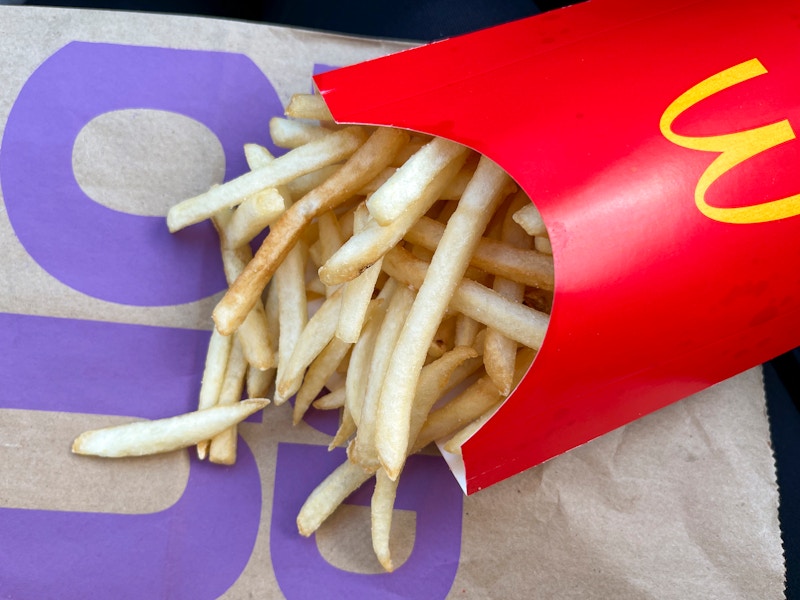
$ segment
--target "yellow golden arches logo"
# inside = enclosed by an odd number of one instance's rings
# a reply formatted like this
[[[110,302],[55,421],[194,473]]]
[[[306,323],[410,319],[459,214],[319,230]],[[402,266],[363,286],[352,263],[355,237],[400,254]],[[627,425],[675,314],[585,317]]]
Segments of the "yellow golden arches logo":
[[[752,157],[796,137],[788,120],[784,120],[749,130],[726,134],[709,136],[683,136],[672,131],[673,122],[687,109],[718,92],[767,72],[758,59],[751,59],[716,74],[694,86],[673,101],[664,112],[660,121],[660,130],[668,140],[680,146],[696,150],[720,153],[699,179],[695,192],[695,202],[701,213],[714,220],[734,224],[767,222],[794,216],[800,214],[800,194],[749,206],[731,208],[715,207],[708,204],[705,199],[706,192],[713,182],[738,165]]]

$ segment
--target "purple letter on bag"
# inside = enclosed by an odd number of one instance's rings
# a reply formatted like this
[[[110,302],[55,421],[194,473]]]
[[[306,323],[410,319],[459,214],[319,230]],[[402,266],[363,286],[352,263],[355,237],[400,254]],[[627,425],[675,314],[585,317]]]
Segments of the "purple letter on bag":
[[[87,196],[79,186],[72,171],[72,150],[78,133],[91,120],[107,112],[129,109],[149,109],[179,113],[203,124],[218,137],[226,157],[226,180],[247,170],[242,146],[249,141],[268,144],[268,115],[282,113],[280,101],[268,80],[248,57],[238,54],[78,42],[72,42],[48,58],[25,83],[8,117],[0,153],[0,169],[7,212],[14,231],[29,254],[52,276],[87,295],[119,303],[143,306],[173,305],[196,300],[224,289],[217,239],[210,225],[201,224],[170,235],[163,218],[131,215],[102,206]]]

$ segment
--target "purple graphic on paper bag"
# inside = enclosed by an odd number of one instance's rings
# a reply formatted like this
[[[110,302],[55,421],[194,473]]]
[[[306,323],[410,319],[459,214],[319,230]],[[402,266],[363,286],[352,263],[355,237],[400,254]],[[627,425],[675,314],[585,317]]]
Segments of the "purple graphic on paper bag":
[[[407,561],[393,573],[359,574],[341,570],[328,563],[319,552],[314,537],[304,538],[298,534],[295,523],[300,507],[314,488],[347,457],[343,450],[328,452],[326,447],[281,443],[278,447],[270,538],[271,552],[274,572],[282,591],[288,600],[356,598],[385,599],[441,600],[447,596],[455,577],[460,558],[463,494],[441,457],[417,455],[410,458],[401,478],[395,506],[399,509],[412,510],[416,512],[416,532],[413,550]],[[370,501],[368,485],[351,496],[348,502],[368,506]]]
[[[174,235],[168,233],[164,218],[130,215],[100,205],[87,196],[79,186],[72,171],[72,149],[79,132],[91,120],[107,112],[129,109],[148,109],[175,112],[202,123],[218,137],[226,157],[226,180],[246,171],[243,149],[244,142],[268,143],[268,117],[282,113],[280,101],[267,78],[249,58],[241,54],[79,42],[72,42],[45,60],[24,85],[8,117],[0,151],[0,175],[8,215],[15,232],[28,253],[52,276],[87,295],[119,303],[144,306],[172,305],[197,300],[225,288],[216,236],[208,223],[190,227]]]
[[[125,515],[0,508],[0,598],[58,598],[64,600],[91,598],[139,599],[163,597],[192,600],[214,600],[236,581],[250,558],[260,522],[261,480],[254,458],[246,444],[240,439],[236,466],[226,467],[191,461],[188,483],[180,499],[168,509],[150,514]],[[178,414],[194,408],[209,334],[201,331],[8,314],[0,313],[0,409],[20,409],[134,416],[156,418]]]

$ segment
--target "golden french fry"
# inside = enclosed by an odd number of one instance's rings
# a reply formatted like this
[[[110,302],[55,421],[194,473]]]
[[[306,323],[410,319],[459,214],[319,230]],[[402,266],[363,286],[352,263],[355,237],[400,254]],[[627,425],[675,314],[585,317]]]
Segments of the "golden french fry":
[[[141,456],[168,452],[192,446],[203,440],[210,438],[242,421],[251,414],[262,409],[270,402],[266,399],[251,399],[233,405],[219,406],[187,413],[178,416],[149,421],[138,421],[122,425],[84,432],[73,442],[72,452],[77,454],[110,457]]]
[[[300,534],[307,537],[314,533],[330,514],[352,493],[371,477],[375,473],[365,470],[356,464],[347,460],[338,467],[315,488],[306,500],[299,512],[297,518],[297,526]]]
[[[167,217],[167,224],[170,231],[174,232],[206,219],[223,209],[239,204],[245,198],[263,189],[279,186],[296,177],[340,161],[352,155],[364,142],[367,135],[363,128],[355,126],[334,132],[329,136],[290,151],[260,168],[253,170],[195,197],[183,201],[173,206],[169,211]]]
[[[298,119],[307,119],[325,121],[333,121],[330,111],[321,96],[313,94],[294,94],[291,98],[289,103],[285,109],[285,116]]]
[[[481,323],[463,314],[459,314],[455,317],[454,346],[472,346],[476,338],[478,332],[482,325]]]
[[[282,148],[294,148],[329,135],[331,130],[315,124],[296,120],[277,117],[273,117],[269,122],[270,136],[275,145]]]
[[[434,138],[409,158],[395,173],[391,178],[371,195],[367,201],[367,206],[371,215],[378,224],[385,226],[392,222],[408,209],[415,199],[413,195],[409,195],[408,189],[425,189],[449,165],[456,161],[465,159],[469,151],[466,147],[442,138]]]
[[[242,321],[279,265],[297,241],[304,227],[313,219],[351,197],[356,190],[370,180],[385,167],[408,138],[407,132],[389,128],[382,128],[375,131],[363,145],[357,149],[343,166],[320,186],[287,208],[281,217],[272,225],[270,233],[247,266],[230,288],[214,310],[214,320],[223,334],[233,331]],[[290,152],[300,150],[318,142],[313,142]],[[334,137],[335,133],[319,141],[324,142]],[[265,170],[281,160],[275,159]]]
[[[510,177],[489,159],[481,158],[479,165],[456,210],[450,218],[438,247],[393,351],[380,399],[376,430],[376,444],[381,464],[391,479],[395,479],[403,468],[409,441],[409,422],[415,387],[431,341],[444,314],[450,299],[458,286],[469,263],[469,259],[495,209],[507,194],[512,183]]]

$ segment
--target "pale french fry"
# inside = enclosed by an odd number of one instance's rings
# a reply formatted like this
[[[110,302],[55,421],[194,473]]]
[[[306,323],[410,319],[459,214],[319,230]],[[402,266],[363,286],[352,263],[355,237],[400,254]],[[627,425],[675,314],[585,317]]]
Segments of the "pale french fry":
[[[345,386],[343,385],[331,391],[327,394],[319,398],[312,403],[313,407],[319,410],[332,410],[341,408],[344,406],[345,396]]]
[[[237,335],[234,339],[217,405],[224,406],[240,403],[244,387],[247,368],[247,362],[244,355],[242,346]],[[235,462],[237,449],[237,428],[233,426],[221,431],[211,438],[208,450],[208,458],[211,463],[230,465]]]
[[[375,343],[381,328],[388,306],[388,302],[392,295],[397,284],[391,280],[381,291],[377,299],[369,305],[367,322],[353,348],[347,370],[345,382],[345,401],[347,405],[347,409],[356,425],[360,424],[362,410],[367,388],[370,366],[375,350]]]
[[[283,398],[287,398],[296,393],[301,384],[303,375],[310,364],[330,341],[334,336],[342,296],[341,292],[337,291],[323,303],[317,311],[308,321],[297,340],[293,351],[284,369],[279,371],[276,383],[278,394]]]
[[[298,424],[309,407],[324,387],[327,380],[335,371],[350,349],[351,344],[342,341],[334,336],[309,366],[302,383],[296,394],[293,413],[293,424]]]
[[[484,346],[484,360],[487,373],[505,396],[511,392],[517,348],[517,343],[494,328],[489,327],[487,331]],[[523,228],[518,225],[514,217],[520,206],[530,202],[524,192],[519,192],[510,204],[505,213],[500,234],[503,241],[513,246],[524,250],[531,247],[533,239]],[[502,277],[496,276],[493,283],[493,290],[510,301],[521,303],[524,299],[525,285]]]
[[[273,117],[269,123],[270,137],[275,145],[282,148],[294,148],[329,135],[331,130],[315,124],[296,120],[277,117]]]
[[[274,188],[267,188],[245,199],[234,212],[227,229],[226,235],[228,247],[237,248],[247,244],[282,214],[285,208],[284,197]]]
[[[390,479],[382,468],[376,472],[376,481],[371,500],[371,526],[373,549],[380,563],[386,571],[391,572],[395,569],[391,559],[390,542],[391,525],[398,481]]]
[[[451,308],[469,316],[485,325],[495,328],[507,336],[523,345],[537,349],[541,346],[549,321],[548,315],[522,304],[509,301],[487,287],[468,279],[464,279],[458,284],[450,302]],[[422,285],[427,268],[427,264],[414,258],[409,252],[398,247],[391,250],[384,258],[383,269],[391,276],[406,284],[417,288]]]
[[[266,399],[251,399],[233,405],[219,406],[187,413],[178,416],[149,421],[140,421],[86,432],[77,437],[72,446],[72,452],[77,454],[110,457],[141,456],[169,452],[192,446],[203,440],[210,438],[240,422],[253,413],[264,408],[270,401]]]
[[[335,335],[344,342],[355,343],[359,338],[373,294],[381,268],[382,258],[375,262],[359,275],[343,284],[343,298]],[[369,217],[367,210],[364,205],[359,205],[354,216],[354,230],[357,235],[365,227]]]
[[[344,446],[356,431],[357,427],[353,418],[353,416],[348,409],[346,401],[341,414],[341,421],[338,429],[329,445],[328,449],[331,450],[338,447]]]
[[[534,246],[537,252],[539,252],[543,254],[552,256],[553,252],[552,247],[550,240],[546,237],[540,236],[534,237]]]
[[[297,518],[297,526],[300,534],[307,537],[313,534],[319,527],[348,496],[374,475],[374,471],[368,471],[356,464],[346,460],[321,482],[311,493],[299,511]]]
[[[337,131],[326,137],[290,151],[261,168],[251,171],[212,189],[205,193],[183,201],[173,206],[169,211],[167,217],[167,224],[170,231],[174,232],[206,219],[223,209],[239,204],[244,198],[266,188],[279,186],[296,177],[340,161],[350,156],[364,143],[367,134],[363,128],[355,126]]]
[[[263,167],[272,162],[275,158],[269,150],[263,146],[253,143],[248,143],[244,145],[244,150],[245,158],[249,168],[253,170]]]
[[[482,237],[470,261],[471,265],[487,272],[531,286],[552,290],[554,286],[554,271],[552,257],[530,249],[515,248],[503,242]],[[404,237],[407,241],[433,250],[438,244],[444,231],[444,224],[423,216],[408,231]]]
[[[471,422],[462,429],[456,432],[443,446],[444,450],[452,454],[461,454],[461,446],[488,421],[495,412],[495,408],[492,408]]]
[[[433,406],[450,389],[459,383],[477,369],[480,365],[478,360],[468,364],[471,359],[478,359],[478,354],[473,348],[465,346],[458,346],[435,361],[423,367],[417,386],[410,416],[409,441],[407,452],[411,453],[415,442]],[[463,365],[469,365],[462,370]]]
[[[251,367],[247,369],[246,386],[247,396],[250,398],[266,397],[270,388],[274,382],[276,371],[275,367],[264,371]]]
[[[336,215],[332,210],[319,215],[317,223],[318,227],[320,250],[320,266],[323,264],[340,248],[344,241],[344,237]],[[340,286],[324,286],[326,297],[331,295]]]
[[[276,363],[275,348],[269,344],[270,338],[267,331],[268,327],[263,304],[258,302],[253,305],[238,329],[236,334],[241,343],[244,354],[248,363],[258,369],[264,370],[274,367]],[[231,247],[229,243],[228,229],[233,218],[232,213],[227,210],[223,210],[212,218],[220,238],[222,260],[226,279],[230,285],[239,275],[253,256],[249,246]]]
[[[287,183],[286,187],[293,198],[301,198],[312,190],[320,185],[337,171],[340,165],[335,164],[326,166],[302,176],[296,178]]]
[[[454,346],[472,346],[479,330],[482,326],[481,323],[463,314],[458,314],[455,319]]]
[[[272,225],[270,233],[247,266],[226,293],[215,309],[213,315],[217,326],[223,334],[231,332],[239,326],[280,263],[295,244],[305,226],[313,219],[351,197],[356,190],[370,180],[386,166],[409,137],[406,132],[389,128],[382,128],[375,131],[363,145],[359,147],[339,170],[321,185],[287,208],[281,217]],[[319,141],[324,142],[334,137],[335,133]],[[290,152],[299,150],[319,142],[314,142]],[[281,159],[276,159],[266,170]]]
[[[289,103],[285,109],[285,116],[298,119],[305,119],[325,121],[333,121],[330,111],[321,96],[313,94],[294,94],[291,98]]]
[[[379,464],[375,440],[375,431],[379,400],[392,352],[414,300],[414,294],[407,286],[394,286],[380,329],[375,339],[361,410],[358,429],[354,442],[349,449],[350,459],[368,468],[377,468]]]
[[[376,444],[381,464],[390,478],[396,479],[403,467],[409,442],[409,421],[416,384],[427,354],[427,350],[450,300],[468,266],[470,257],[495,209],[507,194],[512,183],[510,177],[489,159],[481,158],[475,175],[467,187],[456,210],[450,218],[438,247],[393,351],[380,399],[376,428]]]
[[[405,211],[389,225],[384,227],[372,219],[364,230],[350,238],[327,262],[319,271],[320,279],[327,285],[332,285],[350,280],[376,261],[398,243],[418,219],[427,212],[440,195],[442,191],[459,170],[465,157],[462,156],[451,163],[424,189],[410,189],[406,192],[414,198]]]
[[[210,336],[198,402],[198,410],[202,410],[216,405],[222,385],[233,342],[233,336],[223,336],[214,328]]]
[[[469,151],[466,147],[442,138],[434,138],[409,158],[388,181],[372,194],[367,201],[367,206],[371,215],[379,225],[385,226],[397,219],[414,201],[414,197],[408,194],[408,189],[424,189],[452,162],[465,159]]]
[[[274,287],[277,291],[277,309],[279,326],[278,349],[278,364],[276,381],[280,379],[293,353],[298,340],[308,320],[308,311],[305,290],[304,248],[301,241],[290,251],[281,265],[277,268],[273,282]],[[273,398],[275,405],[281,405],[287,400],[289,396],[282,396],[277,389]],[[270,296],[268,292],[268,306]]]
[[[420,450],[432,442],[441,439],[446,438],[487,412],[494,409],[505,397],[488,376],[483,376],[476,381],[455,398],[443,406],[432,411],[428,416],[412,448],[412,453]],[[528,348],[523,348],[518,352],[515,367],[515,385],[517,385],[529,368],[532,361],[535,356],[535,351]]]
[[[529,201],[526,205],[516,210],[512,218],[518,224],[531,236],[546,236],[547,233],[544,222],[539,211],[534,204]]]

